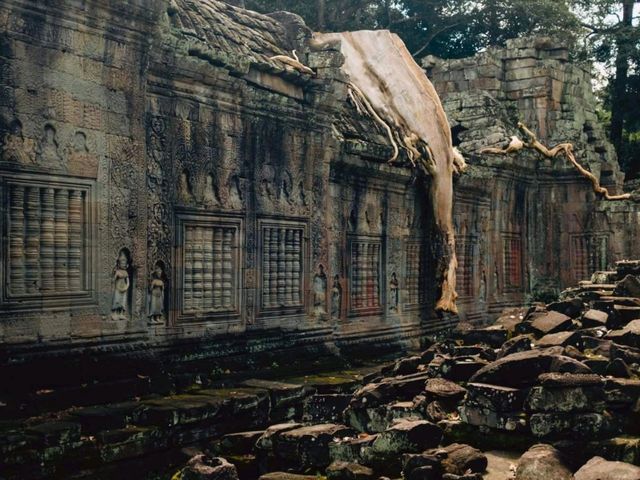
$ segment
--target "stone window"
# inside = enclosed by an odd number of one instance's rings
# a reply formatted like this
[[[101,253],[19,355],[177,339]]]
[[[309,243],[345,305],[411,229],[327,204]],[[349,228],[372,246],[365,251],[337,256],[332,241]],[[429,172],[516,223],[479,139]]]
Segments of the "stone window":
[[[573,235],[571,239],[571,257],[575,281],[588,280],[593,272],[600,270],[606,270],[608,265],[608,235]]]
[[[261,312],[274,314],[300,312],[304,310],[305,272],[306,227],[303,223],[288,221],[281,221],[261,220],[259,225],[260,243],[260,284],[259,295]]]
[[[457,290],[461,298],[474,296],[474,286],[475,264],[476,260],[475,255],[475,246],[477,241],[477,237],[473,235],[459,236],[456,240],[456,254],[458,262],[457,275]]]
[[[350,266],[349,287],[350,313],[356,315],[380,312],[381,307],[381,280],[382,262],[381,250],[382,244],[380,238],[360,237],[352,237],[349,242]]]
[[[504,292],[513,291],[521,291],[523,287],[522,238],[520,234],[503,234],[503,266]]]
[[[93,272],[94,214],[92,210],[94,189],[92,181],[74,181],[49,175],[21,174],[0,174],[0,190],[3,208],[2,257],[2,307],[9,309],[40,309],[44,307],[86,305],[95,302]]]
[[[419,240],[416,240],[407,242],[406,253],[406,299],[405,306],[415,306],[427,304],[427,295],[429,282],[428,273],[428,253],[423,242]]]
[[[179,320],[197,320],[214,318],[218,316],[227,316],[239,313],[239,277],[240,255],[240,236],[241,224],[240,220],[228,219],[205,215],[187,215],[178,217],[177,262],[178,308]]]

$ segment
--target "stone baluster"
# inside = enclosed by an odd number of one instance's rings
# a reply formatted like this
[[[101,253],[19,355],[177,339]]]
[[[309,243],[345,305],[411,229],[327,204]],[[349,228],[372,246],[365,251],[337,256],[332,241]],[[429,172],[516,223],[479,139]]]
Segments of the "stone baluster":
[[[294,259],[293,266],[293,283],[292,287],[293,293],[293,300],[294,304],[298,305],[302,304],[302,290],[301,286],[302,268],[301,262],[302,260],[302,231],[299,229],[294,231],[293,242]]]
[[[213,282],[213,235],[214,229],[210,228],[206,228],[204,231],[203,267],[203,308],[210,311],[213,307],[213,291],[214,287]]]
[[[277,286],[277,306],[285,305],[286,272],[285,238],[285,233],[284,229],[278,229],[278,248],[277,253],[278,263],[277,267],[278,271]]]
[[[68,219],[69,217],[69,192],[64,189],[56,189],[54,196],[54,216],[55,222],[54,249],[55,255],[54,264],[55,270],[54,272],[55,286],[57,292],[66,292],[69,290],[68,277],[68,255],[69,233]]]
[[[372,261],[371,265],[372,281],[372,293],[371,306],[380,306],[380,267],[380,244],[372,244]]]
[[[203,309],[203,265],[204,229],[201,227],[195,227],[194,238],[193,261],[193,302],[194,310],[201,312]]]
[[[55,291],[54,270],[55,248],[55,241],[54,236],[55,232],[54,215],[54,188],[46,187],[41,190],[41,218],[40,235],[41,239],[40,246],[41,282],[41,288],[44,293]]]
[[[214,308],[218,309],[222,308],[223,302],[222,296],[223,284],[223,232],[221,228],[214,228],[214,238],[213,245],[214,249],[213,258],[214,285],[213,294],[213,298]]]
[[[40,187],[27,187],[27,193],[25,215],[26,219],[25,242],[25,277],[27,293],[40,293],[40,225],[41,221],[40,206]]]
[[[271,270],[271,257],[270,253],[271,243],[271,237],[273,229],[266,226],[263,231],[264,232],[263,245],[263,256],[262,260],[263,264],[262,281],[263,289],[262,294],[264,307],[269,307],[272,305],[271,282],[272,274],[275,274]]]
[[[71,291],[79,291],[82,289],[81,266],[81,249],[83,241],[82,222],[82,192],[78,190],[71,190],[69,200],[69,231],[68,262],[69,287]]]
[[[194,238],[194,231],[193,227],[187,227],[185,230],[184,255],[184,274],[183,309],[186,311],[193,311],[193,260]]]
[[[232,260],[233,256],[233,239],[234,231],[231,229],[225,229],[223,236],[223,307],[229,310],[232,306],[233,284],[233,264]]]
[[[269,306],[273,307],[277,306],[277,289],[279,272],[278,271],[278,259],[277,255],[278,251],[278,235],[279,229],[273,228],[271,232],[270,240],[270,244],[268,256],[269,256],[270,267],[269,296]]]
[[[17,185],[12,185],[10,192],[10,239],[9,243],[10,255],[10,282],[9,289],[12,294],[21,294],[25,293],[24,250],[24,187]]]
[[[361,289],[361,285],[360,278],[361,280],[360,263],[360,251],[358,243],[352,243],[352,255],[351,264],[352,270],[351,274],[352,278],[352,289],[351,293],[352,303],[353,308],[360,308],[361,294],[360,287]]]
[[[293,305],[293,260],[295,256],[293,249],[293,237],[294,231],[291,229],[286,229],[285,238],[285,305]]]

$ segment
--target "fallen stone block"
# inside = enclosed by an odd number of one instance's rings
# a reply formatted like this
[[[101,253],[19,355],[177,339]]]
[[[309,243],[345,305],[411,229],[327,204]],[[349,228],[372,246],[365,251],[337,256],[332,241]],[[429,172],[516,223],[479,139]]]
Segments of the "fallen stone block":
[[[617,344],[624,345],[634,348],[640,348],[640,319],[632,321],[620,330],[616,330],[609,332],[605,337]]]
[[[302,424],[294,422],[288,422],[290,423],[285,423],[273,425],[269,426],[260,437],[256,440],[256,448],[263,450],[273,450],[274,446],[274,440],[279,434],[287,431],[296,429],[302,427]]]
[[[621,281],[616,282],[616,286],[614,292],[614,296],[625,296],[639,298],[640,296],[640,278],[636,275],[627,274]]]
[[[436,479],[440,478],[444,472],[441,462],[442,457],[431,453],[421,453],[417,454],[407,453],[402,455],[401,463],[402,467],[402,476],[406,479],[432,478]]]
[[[444,472],[457,475],[463,475],[468,472],[475,473],[480,473],[485,472],[488,462],[487,457],[479,450],[467,444],[453,443],[442,448],[432,450],[427,452],[441,457],[441,461]]]
[[[590,460],[575,473],[575,480],[636,480],[640,479],[640,467],[626,463],[608,461],[601,457],[596,456]]]
[[[348,407],[351,400],[352,396],[347,394],[316,394],[305,399],[303,410],[303,421],[307,422],[330,421],[342,421],[342,413]]]
[[[371,468],[354,463],[339,461],[334,461],[326,468],[326,475],[329,480],[367,480],[375,478],[374,472]]]
[[[563,480],[573,480],[573,476],[572,472],[569,468],[565,459],[559,451],[550,445],[544,444],[536,444],[523,454],[518,461],[515,474],[515,480],[540,480],[544,479]]]
[[[554,372],[581,373],[591,373],[590,369],[582,363],[561,354],[562,350],[555,347],[546,349],[526,351],[509,355],[489,364],[478,371],[469,381],[475,383],[483,383],[506,386],[516,388],[529,386],[534,384],[541,373]]]
[[[181,479],[186,480],[238,480],[238,475],[235,466],[231,464],[221,457],[208,457],[204,454],[200,454],[195,456],[188,462],[186,466],[181,472]]]
[[[496,412],[518,412],[523,409],[527,391],[508,387],[479,383],[467,383],[467,396],[465,400],[465,405],[471,405],[492,410]]]
[[[264,474],[259,477],[259,480],[318,480],[318,477],[315,475],[307,475],[297,474],[286,472],[269,472],[271,473]]]
[[[550,311],[554,311],[565,315],[573,319],[578,318],[582,313],[585,307],[584,303],[579,297],[555,302],[553,302],[547,305],[547,309]]]
[[[500,412],[487,408],[481,408],[471,405],[464,404],[460,409],[460,418],[468,424],[480,427],[488,427],[493,429],[502,430],[513,432],[524,432],[528,430],[527,415],[521,412]]]
[[[589,309],[582,315],[581,320],[582,325],[586,328],[595,327],[606,327],[609,314],[603,311],[594,309]]]
[[[572,328],[573,324],[571,317],[555,311],[550,311],[548,312],[538,314],[532,321],[530,325],[531,330],[540,336],[541,336],[562,331],[570,330]]]
[[[424,394],[427,400],[432,401],[436,400],[447,403],[457,404],[465,397],[467,390],[463,387],[452,381],[442,378],[428,379],[425,385]]]
[[[581,335],[577,331],[568,331],[566,332],[561,332],[548,334],[533,342],[537,348],[544,348],[558,346],[566,347],[570,345],[574,347],[580,345]]]
[[[488,345],[494,348],[498,348],[508,339],[509,331],[504,326],[499,324],[483,328],[474,328],[467,330],[460,335],[466,345],[483,344]]]
[[[496,359],[499,359],[511,354],[531,350],[532,348],[532,344],[533,336],[529,334],[522,334],[524,335],[519,335],[508,340],[501,346],[496,356]]]
[[[306,426],[291,430],[287,430],[278,434],[274,440],[273,454],[296,470],[304,471],[310,468],[325,468],[330,464],[329,444],[336,439],[352,436],[355,432],[346,426],[337,424],[321,424],[317,425]]]
[[[372,450],[383,457],[387,457],[396,456],[402,453],[415,453],[437,446],[440,442],[442,438],[442,430],[437,425],[425,420],[402,420],[378,435],[372,445]]]
[[[264,435],[265,431],[263,430],[259,430],[255,431],[241,432],[227,434],[212,444],[212,450],[221,456],[230,455],[237,455],[250,454],[255,451],[257,441]]]
[[[525,403],[526,410],[534,412],[602,412],[605,408],[604,381],[600,376],[593,374],[563,374],[551,373],[540,375],[539,379],[540,385],[532,387]]]
[[[346,437],[333,442],[329,445],[329,449],[330,459],[333,461],[342,461],[352,463],[366,464],[363,452],[364,449],[370,449],[378,435],[374,434],[372,435],[361,435],[357,437]]]
[[[613,419],[609,416],[602,413],[590,413],[536,413],[531,415],[529,419],[529,423],[532,434],[539,438],[582,438],[586,440],[598,438],[605,438],[614,435],[617,429]]]

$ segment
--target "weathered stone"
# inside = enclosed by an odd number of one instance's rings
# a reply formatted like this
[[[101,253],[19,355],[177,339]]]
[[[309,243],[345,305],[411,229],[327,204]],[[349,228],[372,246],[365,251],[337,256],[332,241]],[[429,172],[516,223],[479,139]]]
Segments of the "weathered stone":
[[[208,457],[203,454],[199,454],[190,459],[185,468],[181,472],[181,478],[185,480],[238,480],[238,475],[235,466],[231,464],[221,457]]]
[[[542,444],[538,444],[533,446],[526,452],[522,456],[519,460],[516,469],[515,476],[515,480],[540,480],[544,479],[565,480],[573,480],[573,476],[572,472],[567,466],[563,458],[561,453],[550,445]]]
[[[547,305],[547,309],[551,311],[555,311],[574,319],[580,316],[584,308],[584,302],[579,298],[573,298],[573,299],[555,302],[551,303]]]
[[[629,367],[623,359],[619,358],[615,358],[607,365],[605,373],[607,376],[623,378],[631,378],[633,374]]]
[[[593,309],[589,309],[582,315],[581,320],[582,325],[587,328],[592,327],[597,327],[606,326],[609,315],[608,313],[600,310]]]
[[[406,375],[410,374],[417,373],[418,367],[423,361],[421,356],[411,356],[413,357],[408,357],[398,360],[394,366],[393,371],[393,375]]]
[[[486,408],[495,412],[517,412],[522,410],[526,396],[526,391],[508,387],[478,383],[468,383],[467,386],[468,393],[464,403],[467,405],[474,405],[482,408]]]
[[[581,336],[578,332],[572,331],[563,332],[553,333],[545,335],[536,341],[533,342],[537,348],[544,348],[556,346],[566,346],[568,345],[575,346],[579,344]]]
[[[535,413],[530,416],[529,423],[533,435],[539,438],[569,438],[578,437],[586,439],[602,438],[609,436],[615,432],[616,428],[611,418],[605,414],[597,413]]]
[[[374,473],[372,469],[356,463],[351,463],[340,461],[334,461],[326,468],[326,475],[329,480],[368,480],[374,478]]]
[[[600,457],[594,457],[579,469],[575,474],[575,480],[636,480],[640,479],[640,467],[626,463],[620,462],[615,462],[607,461]]]
[[[562,355],[554,348],[540,350],[533,350],[512,354],[497,360],[479,370],[469,381],[476,383],[484,383],[507,386],[516,388],[534,384],[540,374],[550,372],[583,373],[590,373],[589,368],[582,363]]]
[[[601,412],[605,409],[604,396],[604,383],[600,377],[595,375],[548,374],[544,374],[539,377],[541,385],[532,387],[525,403],[526,408],[530,411],[539,412]]]
[[[333,442],[329,445],[330,459],[333,461],[341,461],[351,463],[365,464],[363,450],[369,450],[378,436],[377,434],[371,435],[363,434],[357,437],[346,437]]]
[[[274,447],[274,440],[279,434],[302,427],[302,424],[293,422],[289,422],[291,423],[286,423],[273,425],[267,428],[263,434],[257,439],[256,444],[256,448],[264,450],[272,450]]]
[[[502,325],[494,325],[483,328],[475,328],[465,331],[462,337],[465,343],[469,345],[476,344],[485,344],[497,349],[507,340],[509,331]]]
[[[609,332],[605,337],[609,339],[618,344],[625,345],[635,348],[640,348],[640,319],[632,321],[620,330],[616,330]]]
[[[532,349],[532,335],[525,335],[516,336],[506,341],[500,348],[497,354],[497,360],[511,354],[526,351]]]
[[[224,435],[221,439],[215,442],[212,447],[215,452],[220,455],[240,455],[253,453],[256,447],[256,442],[263,437],[265,431],[259,430],[261,431],[255,431],[232,433]]]
[[[330,464],[329,444],[337,439],[352,435],[353,431],[346,426],[335,424],[321,424],[317,425],[307,426],[281,432],[275,437],[273,453],[279,458],[287,462],[293,467],[302,471],[311,468],[324,468]]]
[[[442,437],[442,431],[437,425],[425,420],[402,420],[397,423],[383,432],[380,433],[373,443],[372,450],[384,457],[388,457],[402,453],[416,453],[438,445]]]
[[[469,471],[473,473],[480,473],[485,472],[487,465],[487,458],[480,450],[465,444],[453,443],[439,450],[432,450],[431,453],[435,455],[437,451],[442,457],[442,465],[445,472],[457,475],[462,475]]]
[[[614,295],[619,296],[624,296],[640,298],[640,280],[637,275],[626,275],[623,279],[616,283],[616,287],[614,291]]]
[[[571,329],[572,325],[572,321],[570,317],[561,313],[553,311],[548,311],[550,312],[539,314],[531,323],[531,329],[539,335],[545,335]]]
[[[402,474],[405,479],[414,478],[440,478],[443,472],[443,469],[441,463],[443,457],[432,453],[423,453],[417,454],[407,453],[402,455]]]
[[[345,394],[317,394],[309,397],[304,401],[303,418],[304,422],[325,421],[337,421],[341,420],[343,411],[348,407],[351,399],[351,395]]]
[[[271,473],[264,474],[259,477],[259,480],[317,480],[318,477],[315,475],[306,475],[284,472],[269,472]]]
[[[427,400],[440,400],[446,402],[456,403],[462,400],[466,393],[466,389],[453,382],[452,381],[440,378],[428,379],[424,389]]]

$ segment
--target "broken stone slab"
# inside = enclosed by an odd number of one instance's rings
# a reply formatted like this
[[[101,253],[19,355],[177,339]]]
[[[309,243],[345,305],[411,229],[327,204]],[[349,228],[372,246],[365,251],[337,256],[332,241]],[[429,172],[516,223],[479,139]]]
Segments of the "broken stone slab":
[[[204,454],[199,454],[190,459],[185,468],[181,472],[181,479],[186,480],[238,480],[238,474],[235,466],[231,464],[223,458],[219,457],[209,457]]]
[[[623,359],[619,358],[614,358],[606,367],[605,374],[606,376],[622,378],[630,378],[634,375],[630,368]]]
[[[354,435],[353,430],[343,425],[337,424],[318,424],[281,432],[274,438],[274,455],[287,463],[293,468],[300,471],[304,471],[310,468],[325,468],[330,464],[329,445],[334,440]]]
[[[498,412],[492,409],[479,407],[469,404],[465,404],[460,409],[460,417],[465,423],[479,427],[486,427],[497,430],[502,430],[512,432],[528,432],[528,422],[527,415],[522,412]]]
[[[276,409],[289,406],[296,403],[301,403],[307,394],[312,392],[307,392],[304,385],[258,379],[250,379],[243,382],[241,385],[246,387],[259,389],[268,391],[270,397],[272,409]]]
[[[581,320],[582,325],[586,328],[595,327],[606,327],[607,322],[609,315],[608,313],[600,310],[593,309],[589,309],[582,315]]]
[[[540,374],[539,381],[540,385],[532,387],[526,400],[525,405],[526,410],[534,412],[602,412],[605,408],[604,383],[602,377],[594,374],[583,375],[561,374]]]
[[[496,325],[500,325],[503,327],[511,334],[516,330],[517,325],[523,322],[524,319],[529,312],[530,308],[516,308],[514,309],[510,309],[502,312],[500,316],[494,323]]]
[[[575,473],[575,480],[640,480],[640,467],[626,463],[613,461],[608,461],[601,457],[596,456],[590,460]]]
[[[459,475],[463,475],[467,472],[476,473],[480,473],[485,472],[488,463],[487,458],[481,451],[467,444],[453,443],[441,448],[428,451],[425,453],[430,453],[441,457],[441,462],[445,473]]]
[[[318,480],[318,477],[315,475],[308,475],[298,474],[286,472],[272,472],[261,475],[258,480]]]
[[[265,430],[258,430],[256,431],[252,431],[232,433],[227,434],[218,440],[212,443],[211,449],[217,454],[222,456],[227,455],[241,455],[254,453],[257,441],[265,434]]]
[[[425,385],[424,394],[428,401],[433,401],[437,400],[445,403],[457,404],[465,397],[467,390],[463,387],[452,381],[442,378],[428,379]]]
[[[614,296],[640,297],[640,278],[636,275],[627,274],[623,279],[617,282],[614,292]]]
[[[491,346],[493,348],[498,348],[508,339],[509,331],[502,325],[492,325],[492,326],[481,328],[473,328],[466,330],[459,335],[466,345],[482,344]]]
[[[626,409],[631,407],[640,397],[640,379],[607,378],[605,381],[604,394],[608,407],[616,409]]]
[[[488,361],[477,356],[463,356],[465,357],[446,358],[440,363],[438,375],[455,382],[465,382],[479,370],[488,364]],[[433,374],[433,369],[431,369],[429,374]]]
[[[416,454],[410,453],[403,454],[401,460],[403,478],[408,480],[413,479],[430,478],[439,479],[444,472],[442,466],[442,457],[434,454],[425,452]]]
[[[418,372],[418,367],[423,363],[422,356],[413,356],[399,359],[395,364],[392,371],[392,375],[396,376],[403,375],[413,374]]]
[[[442,438],[442,430],[437,425],[425,420],[402,420],[378,435],[371,447],[372,451],[386,458],[403,453],[417,453],[436,446],[439,444]]]
[[[605,338],[611,340],[616,344],[625,345],[635,348],[640,348],[640,319],[632,321],[620,330],[615,330],[608,333]]]
[[[343,411],[349,406],[352,396],[348,394],[316,394],[305,399],[303,410],[303,421],[308,422],[331,421],[341,421]]]
[[[591,278],[591,282],[595,284],[609,284],[617,282],[618,277],[617,271],[597,271],[592,274]]]
[[[523,408],[527,394],[526,390],[519,389],[497,385],[493,385],[480,383],[467,383],[467,390],[468,392],[465,401],[465,405],[472,405],[481,408],[485,408],[497,412],[520,412]]]
[[[624,360],[628,364],[640,364],[640,349],[622,345],[615,343],[610,341],[609,348],[609,358],[620,358]]]
[[[273,425],[269,426],[260,437],[256,440],[256,448],[263,450],[273,450],[274,446],[274,440],[279,434],[287,431],[296,429],[302,427],[302,424],[294,422],[288,422],[290,423],[285,423]]]
[[[455,420],[446,420],[438,422],[438,426],[443,430],[443,444],[456,443],[464,443],[481,446],[486,449],[509,450],[525,450],[538,441],[529,430],[521,432],[502,430],[487,427],[479,428],[459,419]]]
[[[123,403],[100,405],[85,407],[70,411],[69,414],[78,422],[82,425],[82,433],[86,435],[92,435],[100,431],[125,428],[127,424],[133,424],[137,423],[145,407],[138,402],[123,402]]]
[[[496,356],[496,359],[499,359],[511,354],[526,351],[532,349],[532,344],[533,336],[529,334],[522,334],[514,337],[506,341],[500,348]]]
[[[618,329],[624,327],[634,320],[640,319],[640,306],[630,306],[614,304],[612,314],[609,318],[607,324],[607,328]]]
[[[549,312],[537,314],[531,322],[530,327],[533,332],[540,336],[572,329],[573,323],[571,317],[555,311],[549,311]]]
[[[487,346],[481,345],[454,345],[451,355],[453,357],[477,357],[482,359],[491,361],[495,360],[495,350]]]
[[[143,427],[129,426],[126,428],[102,431],[96,434],[97,446],[100,459],[105,463],[109,463],[142,456],[151,452],[161,450],[168,447],[170,439],[168,435],[162,429]]]
[[[80,423],[64,421],[49,421],[29,426],[26,429],[27,434],[34,436],[38,444],[46,446],[58,446],[68,444],[80,440],[81,428]]]
[[[352,404],[343,411],[343,418],[345,423],[359,432],[377,433],[385,430],[389,425],[387,403],[373,408],[366,408],[359,406],[356,409]]]
[[[367,480],[375,478],[374,472],[371,468],[355,463],[340,461],[334,461],[326,468],[326,475],[329,480]]]
[[[565,332],[550,333],[533,342],[537,348],[544,348],[558,346],[568,346],[566,345],[577,346],[580,344],[581,336],[577,331],[567,331]]]
[[[541,373],[555,372],[578,373],[591,373],[590,369],[582,363],[561,354],[563,350],[557,346],[551,348],[521,352],[509,355],[489,364],[478,371],[475,375],[470,378],[470,382],[500,385],[516,388],[526,387],[534,384]]]
[[[573,475],[562,453],[550,445],[544,444],[535,444],[521,456],[517,463],[515,475],[515,480],[540,480],[544,479],[563,480],[573,480]]]
[[[538,413],[532,414],[529,418],[529,423],[532,434],[539,438],[579,438],[588,439],[605,438],[616,433],[618,427],[610,415],[599,413],[569,413],[549,412],[547,413]]]
[[[363,450],[370,449],[378,434],[369,435],[365,434],[362,434],[357,437],[346,437],[333,442],[329,445],[330,461],[342,461],[352,463],[366,464]]]
[[[579,297],[555,302],[553,302],[547,305],[547,310],[558,312],[567,316],[573,319],[578,318],[582,313],[585,307],[584,303]]]

